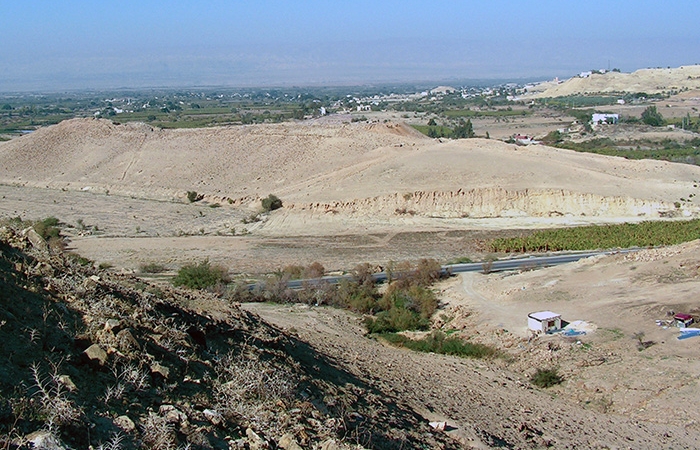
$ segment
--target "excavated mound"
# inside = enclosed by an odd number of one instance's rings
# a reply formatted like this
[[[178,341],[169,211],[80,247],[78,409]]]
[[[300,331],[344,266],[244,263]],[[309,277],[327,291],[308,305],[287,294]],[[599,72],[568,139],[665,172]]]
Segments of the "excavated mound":
[[[105,120],[73,119],[0,145],[0,182],[54,188],[88,190],[156,199],[184,199],[187,191],[197,191],[208,201],[234,205],[251,205],[271,193],[281,197],[288,213],[340,213],[358,216],[388,217],[407,214],[439,218],[552,217],[559,216],[649,219],[672,216],[692,216],[699,210],[692,200],[700,167],[656,161],[635,161],[539,146],[522,147],[493,140],[473,139],[442,142],[428,139],[403,124],[281,124],[197,129],[161,130],[142,124],[117,125]]]

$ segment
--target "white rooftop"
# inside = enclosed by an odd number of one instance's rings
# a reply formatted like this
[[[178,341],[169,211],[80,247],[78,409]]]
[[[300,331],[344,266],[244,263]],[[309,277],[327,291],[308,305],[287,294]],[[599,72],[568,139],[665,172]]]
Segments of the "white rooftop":
[[[528,314],[528,317],[541,321],[548,320],[556,318],[561,317],[561,315],[551,311],[543,311],[539,312],[535,312]]]

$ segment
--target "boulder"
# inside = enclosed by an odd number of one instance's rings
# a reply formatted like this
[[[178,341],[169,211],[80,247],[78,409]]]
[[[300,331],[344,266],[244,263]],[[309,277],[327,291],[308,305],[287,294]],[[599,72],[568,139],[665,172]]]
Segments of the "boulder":
[[[151,374],[157,377],[161,377],[163,379],[168,379],[170,373],[170,369],[167,367],[156,362],[157,363],[154,363],[150,366]]]
[[[269,448],[269,443],[250,428],[246,428],[246,435],[248,443],[250,450],[260,450]]]
[[[49,250],[48,244],[44,238],[40,235],[32,228],[27,228],[22,232],[34,248],[45,252]]]
[[[101,367],[105,365],[107,361],[108,356],[106,352],[97,344],[92,344],[82,353],[87,359],[89,363],[95,364]]]
[[[127,433],[133,432],[136,428],[135,424],[128,416],[124,415],[117,417],[114,421],[117,426]]]
[[[280,438],[277,446],[285,450],[302,450],[302,449],[297,442],[293,434],[287,433]]]

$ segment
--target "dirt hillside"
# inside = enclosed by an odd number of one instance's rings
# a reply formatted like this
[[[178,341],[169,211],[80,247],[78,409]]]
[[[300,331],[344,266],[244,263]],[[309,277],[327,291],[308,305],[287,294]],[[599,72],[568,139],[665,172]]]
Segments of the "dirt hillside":
[[[574,77],[561,83],[546,82],[532,90],[532,97],[537,98],[548,98],[572,95],[593,94],[645,93],[654,94],[665,92],[687,90],[695,90],[700,89],[700,64],[675,68],[640,69],[632,73],[608,72],[603,74],[594,73],[588,77]]]
[[[653,219],[662,216],[693,216],[699,209],[693,201],[678,203],[696,190],[694,180],[700,180],[700,167],[655,161],[633,161],[539,146],[522,147],[493,140],[475,139],[442,142],[424,137],[404,124],[279,124],[201,129],[157,130],[143,124],[116,125],[106,120],[76,119],[43,129],[0,145],[0,182],[9,184],[183,201],[187,191],[197,191],[210,203],[217,202],[227,207],[258,205],[259,199],[273,193],[283,199],[285,208],[266,229],[273,234],[277,228],[304,230],[309,220],[323,223],[328,217],[413,220],[445,218],[553,217]]]

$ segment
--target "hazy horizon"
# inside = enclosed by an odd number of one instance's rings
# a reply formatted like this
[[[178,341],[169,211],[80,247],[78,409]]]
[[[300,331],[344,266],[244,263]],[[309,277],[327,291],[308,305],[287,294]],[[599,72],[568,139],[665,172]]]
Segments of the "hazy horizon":
[[[0,92],[125,89],[209,86],[246,87],[295,86],[331,86],[485,79],[542,79],[570,77],[583,70],[615,68],[628,72],[647,67],[674,67],[699,63],[700,30],[695,23],[700,14],[700,2],[681,1],[668,8],[645,1],[591,2],[573,5],[543,0],[532,6],[511,0],[483,2],[417,1],[357,1],[344,5],[318,1],[262,1],[248,4],[240,1],[210,1],[205,4],[188,1],[165,3],[152,1],[108,3],[73,0],[54,2],[42,1],[13,2],[3,6],[0,29]]]

